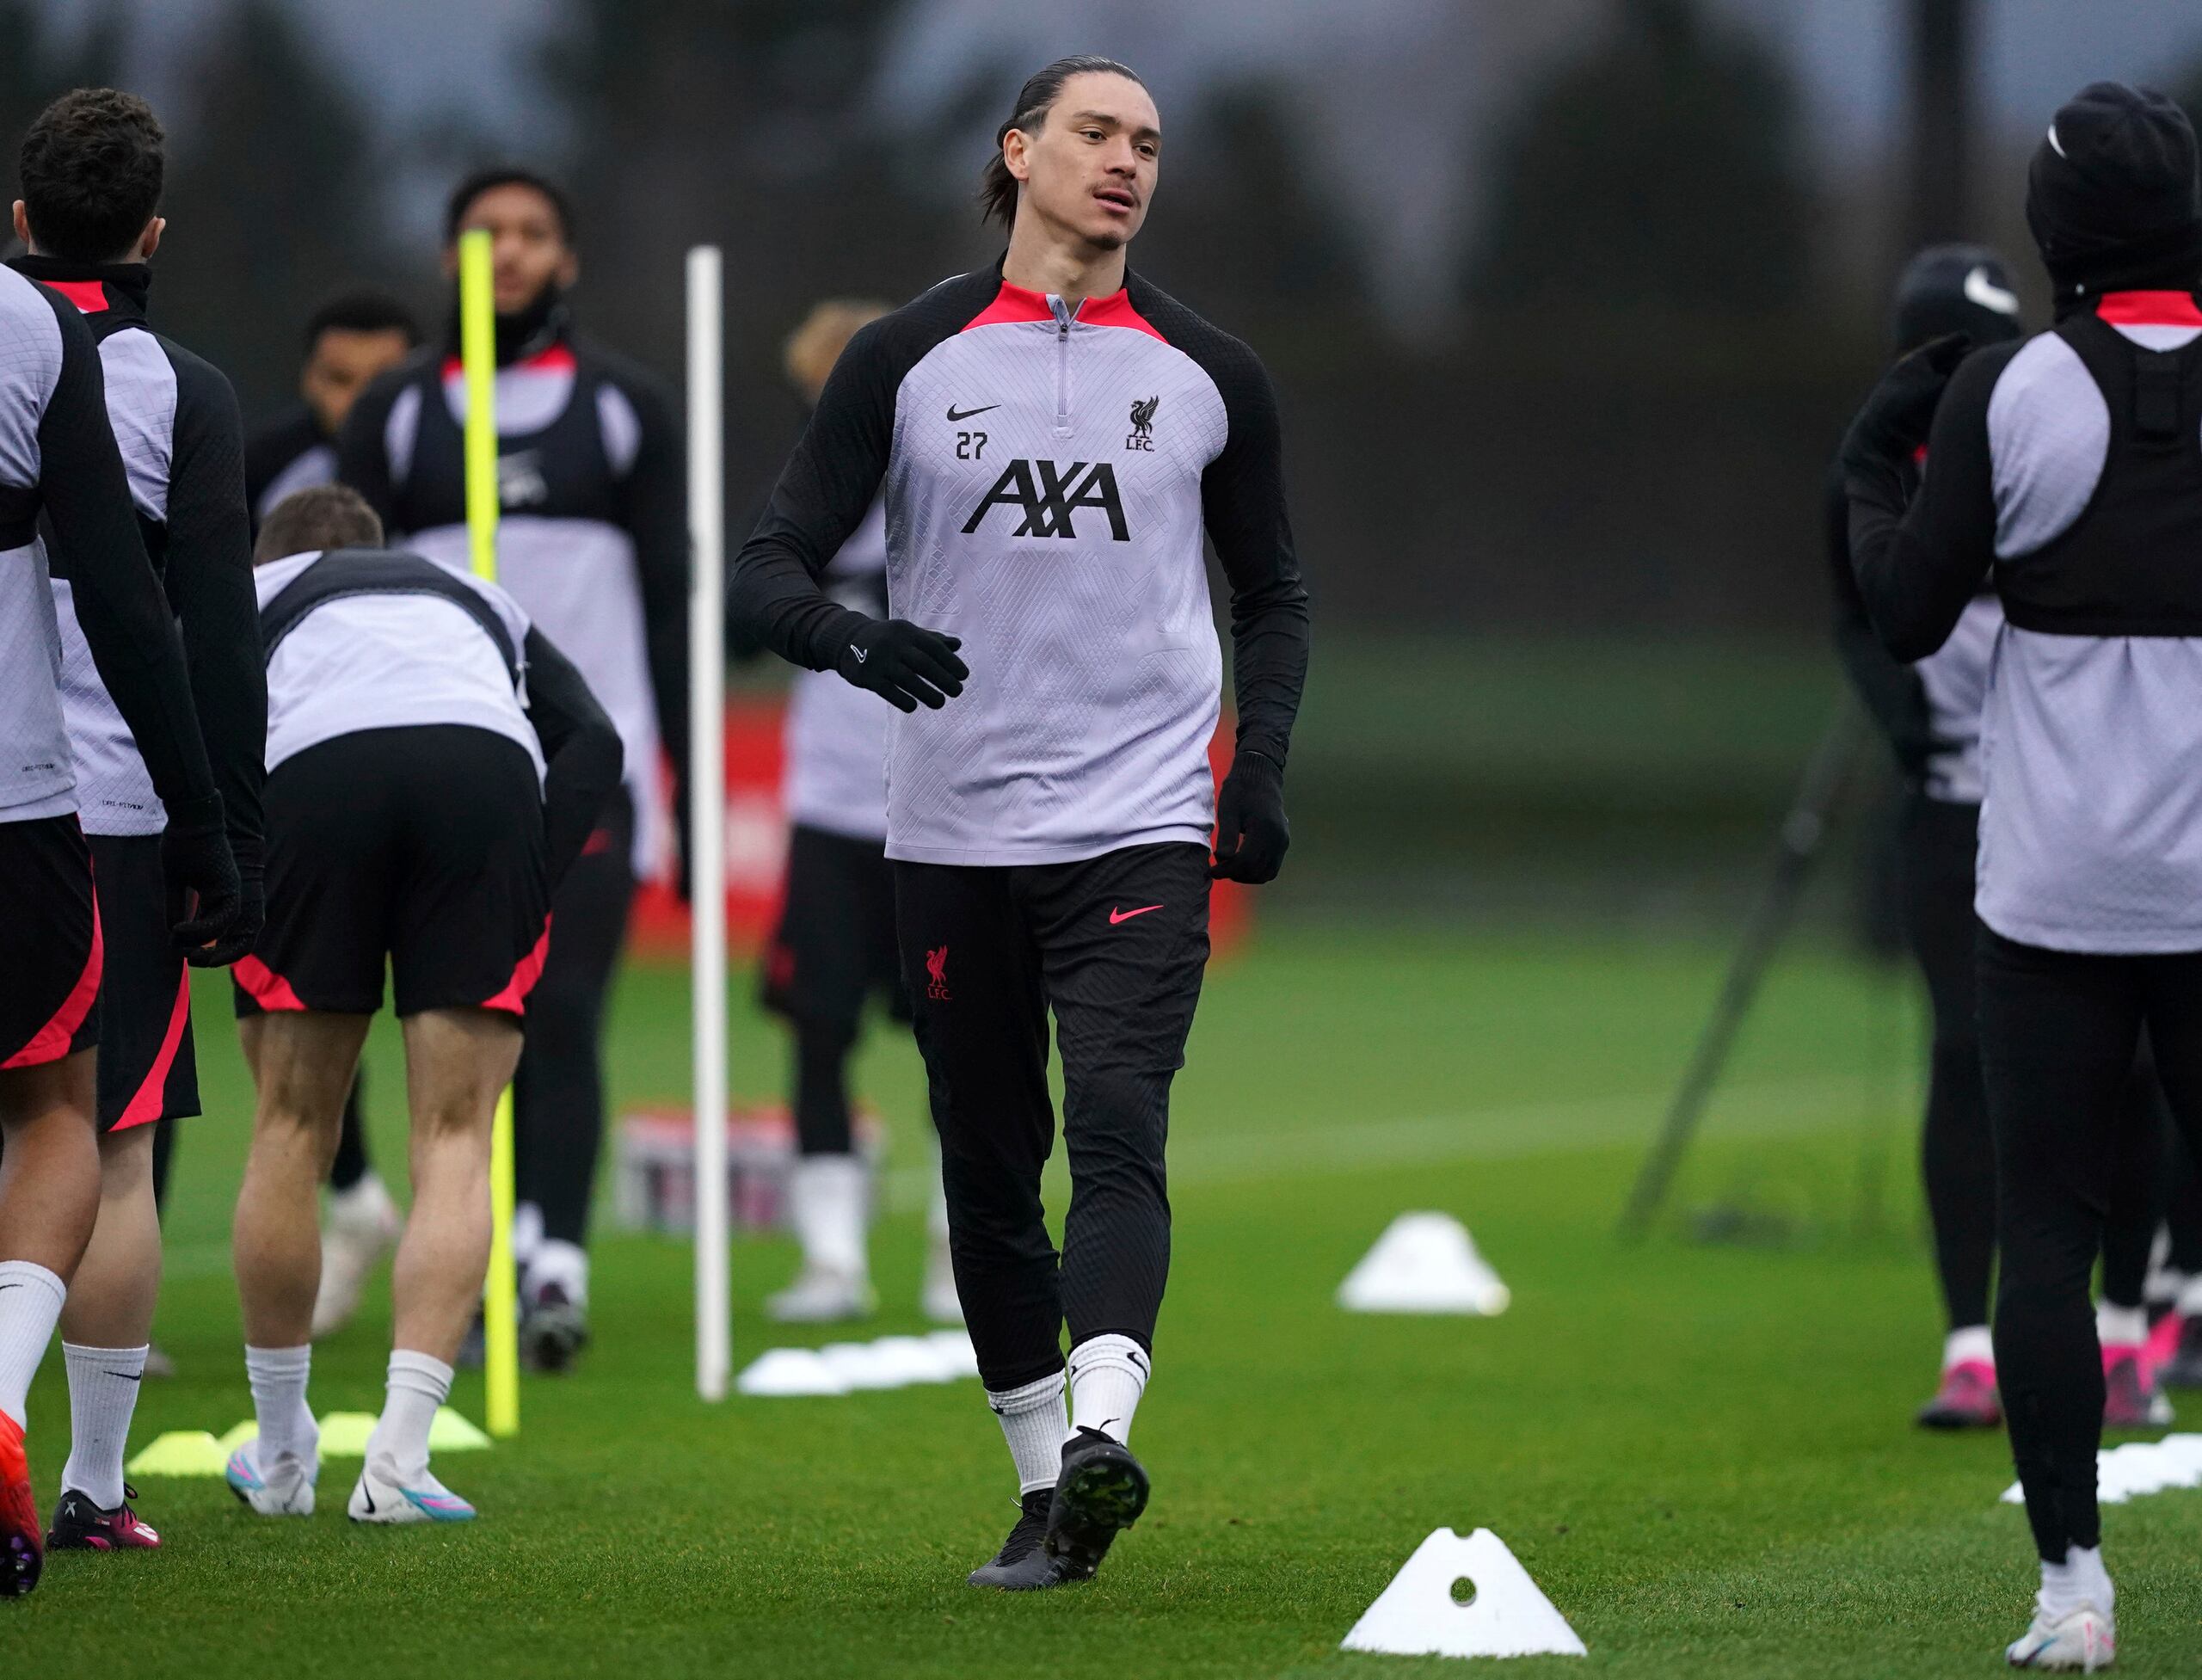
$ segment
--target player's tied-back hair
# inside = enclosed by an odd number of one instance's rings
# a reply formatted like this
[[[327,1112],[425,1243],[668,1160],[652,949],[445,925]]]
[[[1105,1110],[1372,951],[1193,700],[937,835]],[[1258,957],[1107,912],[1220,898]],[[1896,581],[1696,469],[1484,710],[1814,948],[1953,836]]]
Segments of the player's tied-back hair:
[[[1144,87],[1141,78],[1124,64],[1101,55],[1086,54],[1061,58],[1032,74],[1023,85],[1012,114],[997,129],[994,153],[984,172],[979,195],[983,219],[999,219],[1006,233],[1014,225],[1020,184],[1008,169],[1001,147],[1011,130],[1037,132],[1067,82],[1074,76],[1093,73],[1116,75]]]
[[[135,95],[112,89],[77,89],[54,100],[34,120],[22,141],[18,166],[25,212],[33,238],[43,253],[72,262],[95,264],[131,258],[135,242],[158,210],[164,178],[166,135],[149,104]]]
[[[379,518],[359,492],[342,484],[325,484],[304,489],[287,496],[273,509],[263,522],[254,545],[254,563],[262,564],[295,554],[344,548],[378,547],[384,535]]]

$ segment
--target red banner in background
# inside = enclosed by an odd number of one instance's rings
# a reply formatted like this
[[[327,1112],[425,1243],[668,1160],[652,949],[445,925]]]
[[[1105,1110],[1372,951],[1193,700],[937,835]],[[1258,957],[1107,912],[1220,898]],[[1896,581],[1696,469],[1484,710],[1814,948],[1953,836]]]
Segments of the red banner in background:
[[[777,921],[785,860],[787,822],[782,799],[784,772],[784,705],[774,699],[738,699],[729,704],[725,717],[726,804],[726,908],[731,944],[738,950],[753,951],[766,943]],[[637,896],[630,933],[630,950],[660,957],[685,957],[690,945],[689,917],[668,882],[648,883]],[[1242,939],[1250,920],[1251,905],[1246,888],[1219,881],[1212,899],[1211,938],[1215,952],[1225,955]],[[1219,778],[1228,769],[1233,723],[1227,715],[1210,745],[1210,764]]]

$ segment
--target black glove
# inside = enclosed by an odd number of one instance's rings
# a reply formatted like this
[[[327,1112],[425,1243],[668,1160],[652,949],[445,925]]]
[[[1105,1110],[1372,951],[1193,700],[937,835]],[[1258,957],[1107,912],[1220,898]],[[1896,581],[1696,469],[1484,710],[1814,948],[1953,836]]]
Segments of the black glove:
[[[248,952],[259,932],[261,916],[256,878],[249,914],[237,864],[225,829],[219,794],[211,793],[185,807],[170,806],[161,846],[172,937],[192,966],[221,966]]]
[[[961,639],[933,631],[901,619],[863,619],[846,639],[835,664],[839,674],[851,684],[878,694],[905,713],[913,712],[920,704],[936,711],[961,692],[969,671],[956,653]]]
[[[1936,408],[1953,374],[1973,348],[1971,339],[1960,332],[1934,339],[1895,361],[1870,395],[1850,426],[1842,450],[1845,465],[1870,465],[1906,461],[1928,440]]]
[[[1259,751],[1239,751],[1220,792],[1214,864],[1209,877],[1257,885],[1276,879],[1289,843],[1289,824],[1282,807],[1281,766]]]

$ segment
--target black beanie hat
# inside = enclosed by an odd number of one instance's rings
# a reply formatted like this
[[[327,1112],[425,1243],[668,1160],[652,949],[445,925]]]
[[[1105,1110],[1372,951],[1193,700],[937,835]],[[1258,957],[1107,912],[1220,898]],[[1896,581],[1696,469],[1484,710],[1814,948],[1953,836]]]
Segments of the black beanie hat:
[[[1952,333],[1965,333],[1977,348],[2019,336],[2022,324],[2011,269],[1999,253],[1982,245],[1953,243],[1928,247],[1917,253],[1906,266],[1897,285],[1894,306],[1894,335],[1899,354],[1934,339]]]
[[[2060,108],[2031,163],[2027,207],[2028,223],[2061,303],[2119,289],[2191,289],[2202,281],[2202,182],[2198,182],[2197,138],[2183,109],[2162,94],[2113,83],[2095,83]]]

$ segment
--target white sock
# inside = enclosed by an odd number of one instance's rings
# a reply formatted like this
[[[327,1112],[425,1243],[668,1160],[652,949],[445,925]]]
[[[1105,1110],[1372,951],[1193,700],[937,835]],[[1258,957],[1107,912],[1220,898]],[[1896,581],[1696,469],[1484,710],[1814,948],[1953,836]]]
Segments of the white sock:
[[[1965,1362],[1977,1361],[1992,1365],[1994,1362],[1992,1335],[1987,1325],[1972,1325],[1953,1330],[1946,1338],[1942,1368],[1946,1372]]]
[[[798,1157],[790,1178],[789,1217],[807,1265],[847,1277],[867,1278],[866,1230],[867,1172],[864,1163],[853,1154],[821,1154]]]
[[[2096,1311],[2096,1326],[2099,1340],[2105,1349],[2137,1347],[2147,1340],[2149,1328],[2144,1308],[2137,1307],[2118,1307],[2107,1302],[2098,1305]]]
[[[1053,1487],[1061,1475],[1062,1447],[1068,1433],[1064,1401],[1065,1375],[1061,1370],[1010,1391],[986,1391],[987,1402],[999,1418],[1016,1468],[1021,1496],[1039,1489]]]
[[[63,1341],[71,1402],[71,1449],[62,1475],[63,1489],[81,1492],[101,1510],[111,1510],[124,1502],[124,1465],[126,1443],[149,1348],[109,1349],[77,1345]]]
[[[570,1303],[578,1308],[586,1308],[588,1294],[589,1265],[587,1252],[575,1243],[548,1238],[538,1242],[526,1268],[526,1294],[532,1302],[546,1288],[555,1284],[563,1289]]]
[[[2202,1274],[2197,1274],[2187,1279],[2182,1286],[2177,1302],[2177,1310],[2187,1316],[2202,1316]]]
[[[1149,1355],[1129,1337],[1111,1334],[1092,1338],[1073,1349],[1067,1361],[1073,1432],[1089,1427],[1108,1435],[1121,1443],[1127,1443],[1131,1421],[1149,1376]]]
[[[257,1348],[248,1345],[244,1355],[259,1430],[258,1460],[263,1472],[282,1454],[288,1452],[310,1463],[317,1456],[318,1430],[306,1399],[312,1348],[309,1345],[287,1348]]]
[[[2091,1608],[2107,1616],[2113,1615],[2115,1591],[2104,1565],[2100,1547],[2084,1549],[2070,1546],[2065,1562],[2057,1564],[2044,1561],[2041,1565],[2040,1609],[2053,1621],[2060,1620],[2083,1608]]]
[[[21,1427],[27,1425],[27,1398],[29,1384],[48,1348],[65,1298],[65,1287],[58,1275],[32,1261],[0,1261],[0,1411]]]
[[[516,1205],[512,1223],[512,1243],[516,1265],[524,1271],[532,1264],[544,1240],[544,1222],[539,1204],[523,1202]]]
[[[386,1459],[394,1466],[401,1482],[416,1480],[427,1470],[429,1456],[428,1437],[436,1412],[447,1398],[453,1376],[453,1367],[425,1353],[397,1349],[389,1358],[385,1406],[366,1446],[370,1459]]]
[[[369,1171],[348,1189],[331,1192],[329,1204],[333,1219],[365,1224],[378,1224],[383,1220],[386,1210],[394,1211],[396,1207],[385,1185],[374,1172]]]

